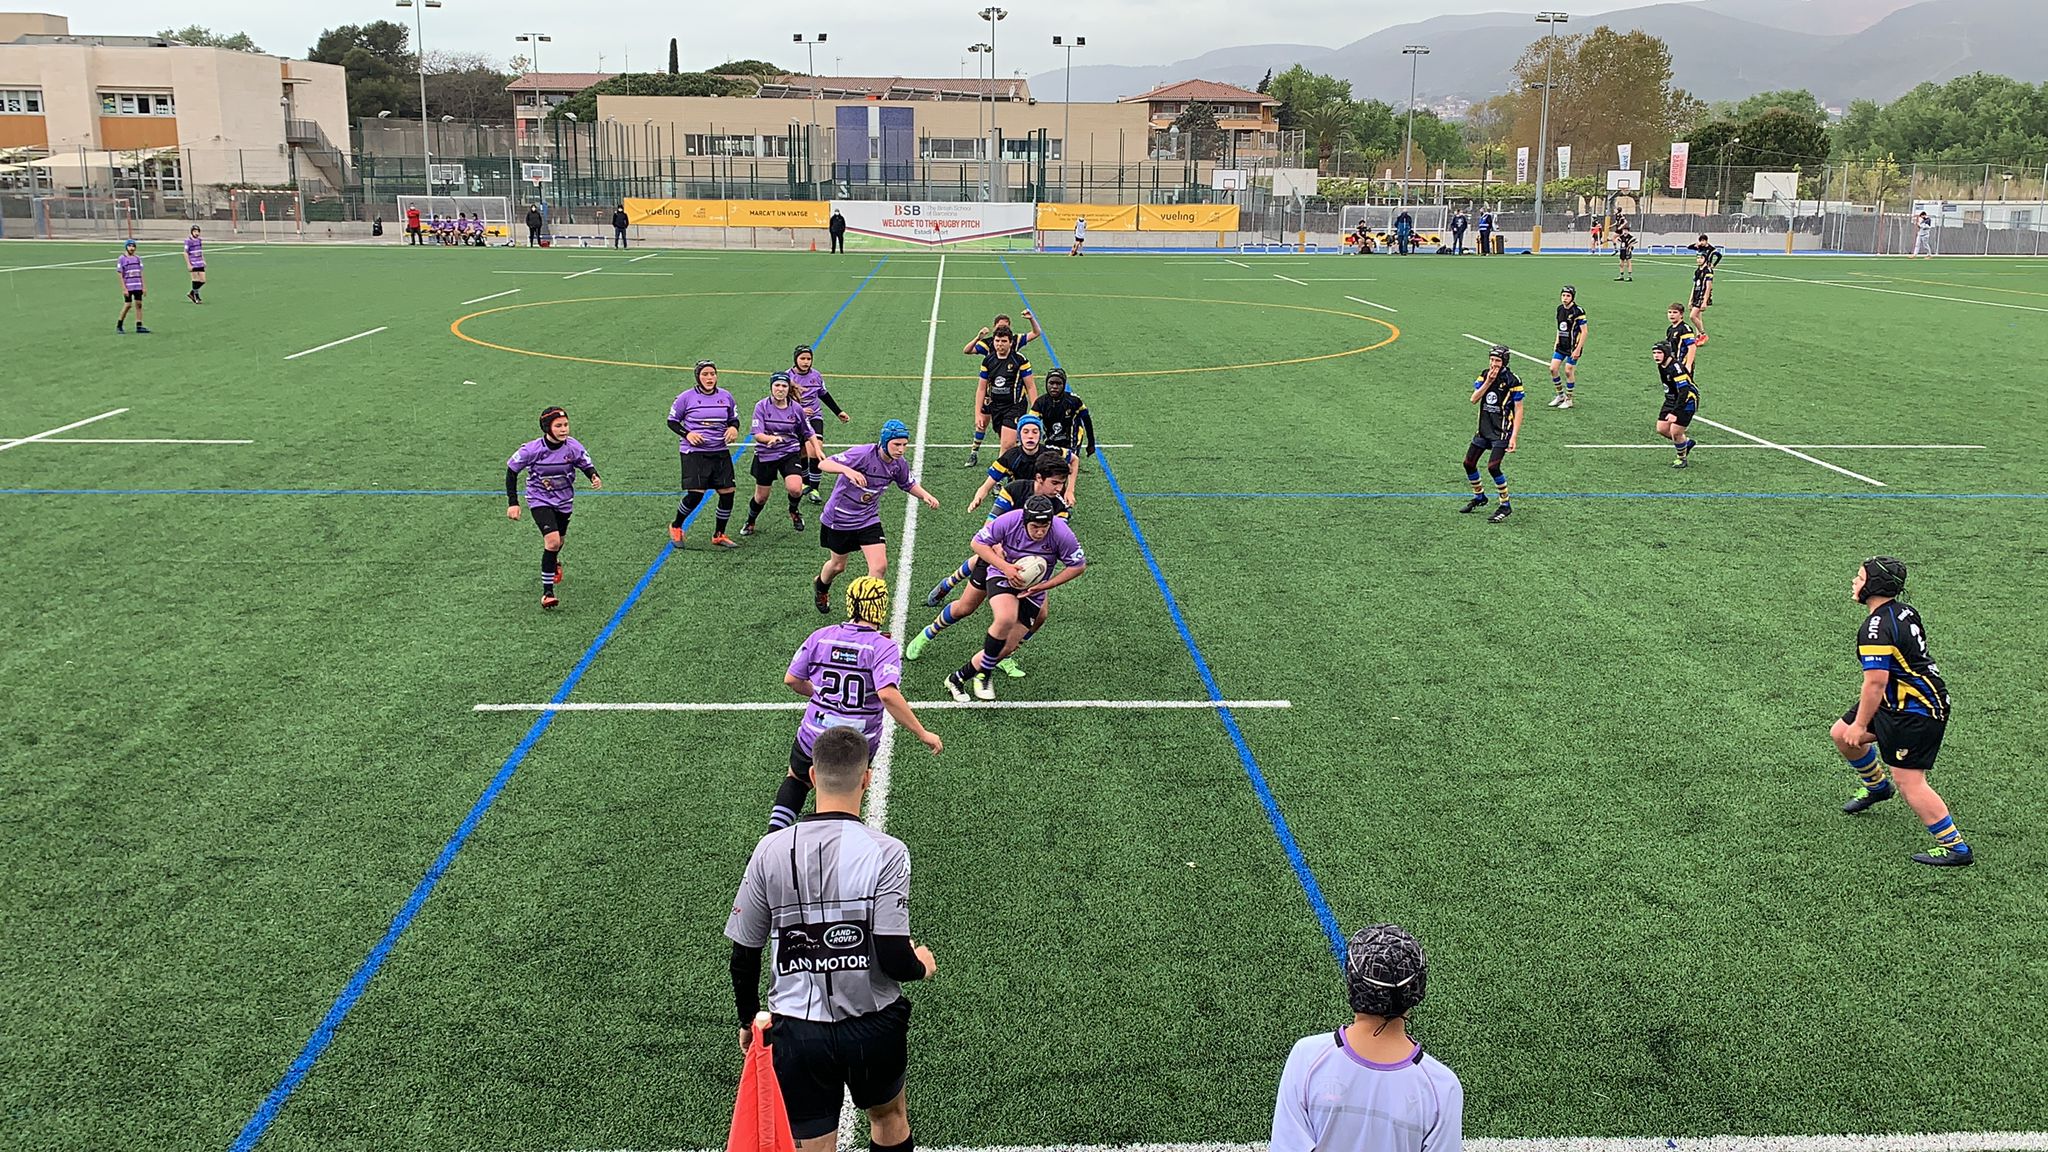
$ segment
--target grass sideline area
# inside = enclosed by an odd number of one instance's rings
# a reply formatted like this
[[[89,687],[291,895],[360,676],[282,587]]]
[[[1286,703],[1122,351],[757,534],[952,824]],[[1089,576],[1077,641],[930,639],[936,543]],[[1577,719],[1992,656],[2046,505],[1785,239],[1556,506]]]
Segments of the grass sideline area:
[[[663,416],[696,359],[712,358],[744,410],[804,342],[854,422],[827,431],[840,444],[917,415],[933,342],[924,478],[943,508],[919,513],[908,624],[979,525],[965,455],[974,362],[957,351],[992,314],[1032,308],[1095,420],[1106,449],[1084,469],[1074,525],[1091,563],[1000,689],[1006,701],[1190,701],[1271,700],[1273,709],[1220,709],[933,710],[946,754],[897,749],[887,819],[916,860],[916,926],[942,970],[917,988],[910,1091],[918,1142],[930,1147],[1263,1141],[1290,1043],[1345,1018],[1330,938],[1247,770],[1255,766],[1336,924],[1400,921],[1428,948],[1433,973],[1417,1034],[1465,1080],[1469,1137],[2029,1133],[2048,1115],[2047,804],[2031,780],[2048,518],[2037,462],[2048,402],[2022,367],[2048,325],[2048,264],[1729,257],[1701,359],[1702,449],[1678,472],[1650,432],[1660,399],[1647,350],[1689,284],[1688,262],[1639,256],[1634,284],[1591,256],[1496,262],[1184,254],[1100,259],[968,251],[811,253],[255,247],[212,242],[205,305],[189,305],[175,249],[147,247],[149,336],[117,335],[113,244],[0,245],[14,383],[0,432],[0,503],[14,528],[0,646],[0,909],[11,973],[0,985],[0,1148],[228,1146],[242,1132],[493,781],[501,788],[262,1135],[263,1149],[710,1147],[722,1142],[737,1074],[721,925],[786,760],[793,712],[473,712],[478,703],[785,703],[782,669],[810,629],[817,541],[770,512],[738,551],[666,550],[678,466]],[[1900,555],[1958,707],[1935,778],[1982,863],[1943,873],[1906,861],[1928,838],[1901,804],[1841,817],[1853,780],[1826,737],[1857,685],[1849,578],[1871,553]],[[1593,325],[1575,410],[1547,410],[1547,370],[1518,359],[1530,397],[1506,525],[1457,514],[1485,341],[1548,358],[1558,285],[1575,282]],[[579,494],[561,611],[539,613],[536,532],[504,517],[503,463],[547,404],[565,405],[606,486]],[[934,700],[980,630],[962,625],[905,672],[909,699]],[[896,583],[902,494],[883,499]]]

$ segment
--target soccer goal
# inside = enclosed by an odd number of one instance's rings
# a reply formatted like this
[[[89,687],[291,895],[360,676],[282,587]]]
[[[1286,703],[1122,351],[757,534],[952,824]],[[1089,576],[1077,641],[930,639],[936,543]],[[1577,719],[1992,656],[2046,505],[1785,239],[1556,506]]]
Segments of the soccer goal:
[[[1344,234],[1351,234],[1361,222],[1366,222],[1372,232],[1392,234],[1395,218],[1404,210],[1400,203],[1366,205],[1344,205],[1340,210],[1339,224]],[[1444,232],[1448,226],[1448,207],[1444,205],[1426,204],[1410,204],[1404,209],[1410,213],[1417,234]]]
[[[230,229],[238,236],[254,235],[259,238],[295,238],[302,234],[304,213],[302,198],[296,190],[271,190],[233,189],[230,194]]]
[[[510,200],[503,196],[439,195],[401,195],[397,198],[398,218],[403,221],[409,208],[417,208],[424,223],[437,218],[450,219],[463,215],[484,220],[486,241],[511,243]]]
[[[43,238],[74,236],[116,236],[122,238],[134,238],[136,211],[133,197],[54,195],[37,197],[33,201],[34,233]]]

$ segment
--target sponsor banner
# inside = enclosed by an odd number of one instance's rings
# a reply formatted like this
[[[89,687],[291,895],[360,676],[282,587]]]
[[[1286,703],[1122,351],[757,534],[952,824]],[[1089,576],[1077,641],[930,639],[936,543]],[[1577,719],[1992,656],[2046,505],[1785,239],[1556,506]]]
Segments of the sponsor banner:
[[[1625,170],[1632,169],[1632,144],[1621,144],[1617,146],[1619,158],[1619,168]]]
[[[1571,146],[1557,146],[1557,179],[1564,180],[1570,178],[1571,157],[1572,151]]]
[[[1137,205],[1038,204],[1036,215],[1036,227],[1041,231],[1070,232],[1079,218],[1086,218],[1090,230],[1111,231],[1131,231],[1139,229]]]
[[[1141,231],[1185,231],[1218,232],[1239,230],[1240,206],[1233,204],[1193,204],[1189,205],[1144,205],[1138,207],[1138,226]]]
[[[1529,176],[1530,149],[1525,146],[1517,149],[1516,168],[1516,184],[1523,184],[1528,182]]]
[[[829,205],[824,202],[798,201],[765,201],[731,201],[726,203],[726,224],[733,227],[824,228],[829,225]]]
[[[849,232],[930,245],[1033,232],[1036,221],[1036,205],[1029,203],[915,202],[834,201],[831,207],[845,217]]]
[[[710,200],[657,199],[628,198],[624,202],[629,222],[635,225],[652,226],[720,227],[726,225],[727,215],[726,201]]]
[[[1671,149],[1668,184],[1672,192],[1677,193],[1685,189],[1689,160],[1689,142],[1673,142]]]

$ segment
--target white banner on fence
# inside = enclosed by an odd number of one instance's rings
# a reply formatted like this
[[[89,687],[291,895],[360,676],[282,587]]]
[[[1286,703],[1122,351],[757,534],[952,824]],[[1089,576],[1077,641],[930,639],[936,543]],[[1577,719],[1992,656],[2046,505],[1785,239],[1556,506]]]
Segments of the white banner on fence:
[[[1557,176],[1559,180],[1570,179],[1571,157],[1572,150],[1570,146],[1557,146]]]
[[[1632,168],[1632,144],[1621,144],[1617,145],[1619,157],[1619,168],[1624,170]]]
[[[991,237],[1032,233],[1036,223],[1036,205],[1031,203],[833,201],[832,208],[844,216],[849,232],[934,245]]]
[[[1529,170],[1530,148],[1521,146],[1517,151],[1516,170],[1516,183],[1520,184],[1527,183],[1529,178]]]

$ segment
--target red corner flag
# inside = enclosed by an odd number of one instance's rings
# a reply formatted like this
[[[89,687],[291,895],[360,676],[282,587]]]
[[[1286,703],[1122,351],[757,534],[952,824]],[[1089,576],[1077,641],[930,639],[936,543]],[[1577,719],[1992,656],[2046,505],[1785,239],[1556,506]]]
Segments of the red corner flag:
[[[764,1032],[773,1018],[762,1011],[755,1018],[740,1082],[728,1139],[727,1152],[795,1152],[795,1144]]]

